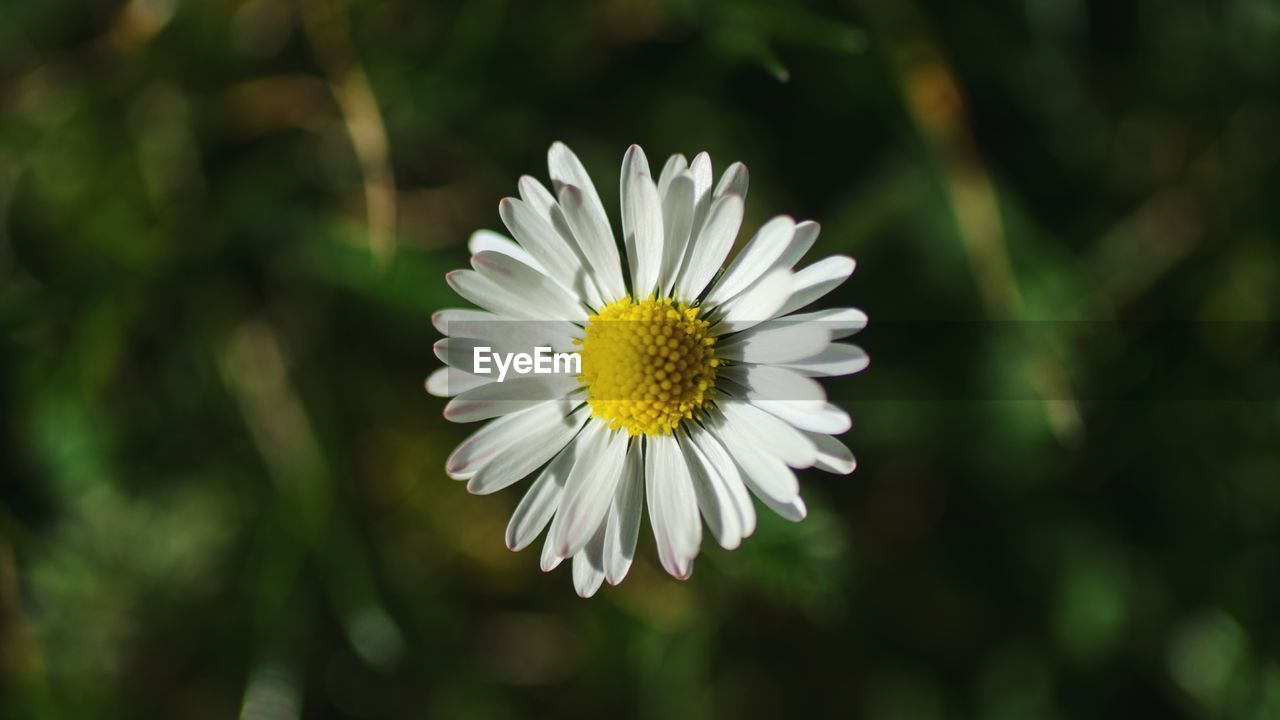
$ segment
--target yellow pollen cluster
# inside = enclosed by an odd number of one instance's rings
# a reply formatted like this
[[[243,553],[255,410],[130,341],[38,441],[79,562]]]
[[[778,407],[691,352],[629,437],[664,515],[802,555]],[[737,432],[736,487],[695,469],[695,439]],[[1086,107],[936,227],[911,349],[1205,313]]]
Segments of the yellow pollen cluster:
[[[581,346],[582,380],[586,387],[593,416],[605,421],[613,429],[625,428],[631,436],[668,434],[702,406],[715,381],[716,369],[721,362],[714,356],[715,338],[708,333],[709,323],[700,317],[698,308],[667,298],[636,301],[626,297],[607,305],[590,317]]]

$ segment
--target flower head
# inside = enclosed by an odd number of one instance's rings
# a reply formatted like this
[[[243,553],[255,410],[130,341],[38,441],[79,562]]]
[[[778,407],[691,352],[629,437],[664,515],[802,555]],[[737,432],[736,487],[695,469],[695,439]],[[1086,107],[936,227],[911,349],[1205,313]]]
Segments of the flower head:
[[[448,274],[449,285],[483,310],[447,310],[436,313],[437,354],[446,364],[426,381],[430,393],[451,398],[444,415],[457,423],[491,419],[453,452],[445,470],[477,494],[490,493],[537,474],[507,526],[507,545],[515,551],[528,546],[549,525],[540,563],[545,571],[572,557],[576,590],[585,597],[624,578],[634,558],[643,506],[647,506],[661,564],[675,578],[688,578],[701,544],[703,522],[721,546],[733,549],[756,528],[754,497],[786,519],[800,521],[807,514],[793,469],[813,467],[844,475],[854,469],[853,455],[833,436],[849,429],[849,416],[828,401],[814,377],[846,375],[867,367],[867,357],[858,346],[835,342],[865,327],[866,316],[854,308],[797,312],[830,292],[853,273],[854,260],[836,255],[793,271],[818,236],[818,224],[774,217],[724,267],[740,228],[748,181],[746,166],[735,162],[715,184],[708,155],[670,157],[655,182],[642,149],[632,145],[623,158],[621,178],[621,250],[595,187],[577,156],[558,142],[548,152],[554,194],[532,177],[519,179],[519,199],[502,199],[499,213],[515,240],[482,230],[471,238],[472,268]]]

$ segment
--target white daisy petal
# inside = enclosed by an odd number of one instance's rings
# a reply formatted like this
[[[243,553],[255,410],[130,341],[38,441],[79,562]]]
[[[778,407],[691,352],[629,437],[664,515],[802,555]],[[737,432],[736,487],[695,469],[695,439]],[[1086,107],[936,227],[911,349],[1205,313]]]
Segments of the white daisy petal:
[[[568,321],[543,321],[532,323],[506,318],[486,311],[467,309],[445,309],[432,314],[432,322],[436,329],[446,336],[490,341],[510,347],[549,347],[562,352],[578,349],[572,340],[581,336],[581,329]]]
[[[775,315],[782,316],[802,308],[819,299],[844,282],[854,272],[855,262],[850,257],[836,255],[826,258],[796,272],[792,296]]]
[[[709,154],[704,151],[695,156],[688,169],[695,183],[695,199],[693,227],[694,237],[699,233],[708,219],[710,209],[715,199],[712,194],[713,172],[711,160]]]
[[[543,274],[548,274],[544,266],[540,263],[528,252],[513,240],[491,230],[477,230],[468,241],[468,250],[473,254],[484,252],[497,252],[511,257]]]
[[[559,200],[565,219],[590,267],[596,283],[606,299],[617,299],[626,295],[618,249],[602,210],[588,204],[588,200],[581,189],[574,185],[567,184],[560,188]]]
[[[447,460],[446,473],[454,479],[470,479],[483,467],[500,454],[506,452],[520,440],[539,429],[549,426],[573,426],[578,422],[577,418],[567,418],[574,405],[566,401],[552,401],[493,421],[478,430],[456,448]]]
[[[746,166],[740,162],[735,162],[726,169],[715,189],[713,196],[718,198],[727,194],[734,194],[744,198],[747,196],[749,181],[749,174]]]
[[[745,484],[759,497],[767,497],[784,505],[798,496],[799,488],[795,474],[780,458],[761,449],[755,436],[739,426],[727,423],[722,415],[713,415],[709,427],[737,464]]]
[[[725,359],[758,364],[772,364],[799,361],[821,353],[830,343],[829,333],[821,325],[809,323],[779,325],[766,329],[761,325],[731,336],[716,348],[717,356]]]
[[[447,336],[451,335],[450,326],[460,324],[501,322],[502,317],[488,311],[466,308],[451,308],[437,311],[432,314],[432,321],[433,327],[442,334]]]
[[[524,175],[519,178],[517,187],[520,197],[524,203],[546,221],[550,222],[552,208],[556,207],[556,198],[541,182],[529,175]]]
[[[856,334],[867,326],[867,316],[860,310],[852,308],[831,308],[806,313],[790,314],[770,320],[757,326],[758,331],[786,324],[809,323],[819,324],[830,333],[831,339],[840,339]]]
[[[645,473],[649,514],[657,545],[660,562],[668,573],[679,579],[687,579],[692,571],[692,564],[701,543],[701,524],[699,520],[698,506],[689,469],[673,435],[654,435],[647,438]]]
[[[556,278],[570,287],[575,288],[590,306],[595,307],[601,304],[599,292],[579,243],[574,236],[554,195],[536,179],[526,175],[520,178],[518,186],[522,201],[554,230],[561,239],[561,243],[577,261],[572,275]]]
[[[447,337],[436,341],[433,345],[433,351],[438,358],[447,365],[469,372],[473,369],[477,349],[499,353],[517,353],[532,352],[534,347],[526,344],[519,338],[493,339],[482,339],[459,337]],[[487,377],[497,378],[496,374]]]
[[[624,181],[622,188],[624,239],[632,274],[632,295],[637,298],[645,298],[659,289],[659,282],[663,259],[664,226],[662,203],[656,186],[647,173],[647,164],[637,146],[633,146],[637,152],[627,152],[631,162],[624,160]],[[626,178],[628,168],[631,174]]]
[[[831,473],[846,475],[853,472],[856,466],[856,461],[850,450],[843,443],[827,434],[817,433],[805,433],[818,449],[818,455],[815,467]]]
[[[553,524],[552,530],[555,542],[555,552],[563,557],[569,557],[579,552],[600,526],[608,510],[621,477],[626,454],[627,434],[610,431],[603,423],[593,422],[587,427],[579,441],[585,443],[582,456],[567,480],[564,497],[557,519]]]
[[[581,551],[573,556],[572,572],[576,593],[583,598],[592,597],[599,589],[605,578],[603,553],[605,538],[605,526],[602,522],[599,528]]]
[[[682,173],[670,181],[669,186],[663,194],[663,218],[664,222],[663,243],[663,258],[660,276],[662,295],[670,295],[675,285],[681,269],[681,263],[686,255],[693,219],[694,189],[692,177],[687,173]]]
[[[515,319],[534,320],[563,320],[567,317],[561,313],[565,309],[559,301],[544,305],[541,297],[532,300],[519,294],[527,288],[498,283],[493,277],[474,270],[456,270],[446,274],[446,281],[459,295],[485,309],[500,315]],[[495,253],[481,253],[489,257],[506,257]],[[528,272],[536,275],[536,271],[524,266]],[[582,311],[576,310],[574,315]]]
[[[713,411],[709,416],[708,428],[728,452],[741,471],[742,481],[757,495],[767,495],[781,502],[789,502],[800,493],[800,484],[796,479],[796,475],[781,458],[764,449],[754,429],[738,423],[731,423],[721,411]]]
[[[729,301],[750,287],[773,269],[776,262],[792,240],[795,232],[795,221],[786,215],[776,217],[764,224],[730,264],[723,275],[713,287],[705,301],[710,304],[719,304]]]
[[[839,376],[857,373],[869,366],[869,357],[861,347],[843,343],[831,343],[819,354],[802,360],[785,362],[784,366],[808,376]]]
[[[742,397],[756,404],[763,402],[779,402],[817,410],[826,406],[827,395],[819,383],[808,377],[787,368],[769,365],[736,365],[721,369],[718,375],[735,382],[743,387]]]
[[[562,142],[554,142],[548,152],[548,168],[556,194],[560,196],[563,204],[562,189],[567,186],[573,186],[579,189],[584,197],[584,204],[590,206],[591,214],[596,217],[603,223],[604,233],[610,237],[614,236],[603,204],[588,172],[576,155]]]
[[[688,169],[688,163],[685,157],[680,154],[676,154],[669,157],[661,171],[658,182],[659,191],[664,198],[664,202],[667,195],[669,186],[676,176],[681,174]]]
[[[622,229],[624,244],[628,242],[627,238],[635,233],[635,203],[633,182],[638,175],[649,177],[651,173],[647,159],[642,149],[637,145],[629,146],[623,157],[619,184],[620,194],[620,207],[622,219]]]
[[[506,533],[506,544],[510,550],[519,551],[530,545],[548,524],[560,504],[565,482],[576,458],[576,443],[570,443],[551,461],[529,488],[511,516]]]
[[[605,572],[607,581],[612,585],[616,585],[624,579],[630,568],[635,554],[644,499],[644,464],[640,441],[634,438],[629,443],[623,471],[608,517],[604,549]]]
[[[581,303],[567,292],[564,287],[539,272],[509,256],[493,252],[482,252],[472,256],[471,262],[476,271],[517,296],[528,305],[537,308],[540,315],[551,318],[574,321],[586,320],[587,315]]]
[[[745,290],[722,308],[723,316],[713,331],[723,334],[741,331],[752,327],[773,316],[777,310],[791,296],[793,280],[791,270],[784,268],[779,268],[770,272]]]
[[[451,422],[466,423],[479,421],[520,411],[549,400],[566,397],[578,387],[579,382],[576,376],[564,375],[530,375],[508,379],[504,382],[491,382],[458,394],[445,406],[444,417]]]
[[[820,225],[813,221],[804,221],[796,224],[793,237],[775,262],[773,267],[793,268],[813,246],[820,232]]]
[[[831,435],[845,433],[851,426],[851,420],[848,414],[834,405],[827,403],[815,409],[811,404],[786,401],[752,400],[752,404],[774,415],[800,430]]]
[[[535,258],[540,266],[548,269],[547,275],[575,291],[581,285],[580,278],[589,278],[580,258],[573,248],[552,225],[548,216],[544,216],[526,202],[511,198],[504,198],[499,205],[499,213],[504,223],[531,257]]]
[[[707,468],[709,462],[705,460],[696,444],[686,438],[679,443],[684,459],[690,470],[698,506],[709,530],[716,539],[717,543],[726,549],[734,549],[739,545],[743,536],[738,513],[733,498],[717,473]]]
[[[583,410],[579,410],[561,422],[545,424],[531,430],[513,442],[500,454],[483,465],[468,482],[467,491],[478,495],[490,494],[509,486],[527,476],[561,451],[575,436],[586,420],[588,414]]]
[[[446,274],[446,281],[452,289],[465,299],[497,315],[521,319],[537,319],[528,308],[523,306],[508,292],[474,270],[455,270]]]
[[[731,249],[742,222],[744,205],[741,196],[727,195],[716,200],[711,206],[704,225],[699,229],[696,206],[691,238],[674,292],[675,297],[686,300],[696,299],[713,278]]]
[[[757,519],[754,506],[737,465],[724,447],[709,430],[695,425],[689,431],[689,438],[697,447],[704,461],[704,469],[710,477],[715,478],[727,490],[737,516],[742,538],[749,537],[755,531]]]
[[[549,531],[544,541],[539,563],[540,569],[544,572],[549,572],[553,570],[561,564],[565,558],[556,554],[553,539]]]
[[[471,374],[456,368],[446,366],[437,369],[430,374],[425,383],[425,388],[428,393],[437,397],[451,397],[480,386],[495,382],[490,378],[486,378]]]
[[[774,455],[793,468],[809,468],[816,462],[817,452],[816,447],[804,434],[773,415],[745,402],[731,401],[720,404],[720,408],[726,418],[728,427],[741,435],[754,439],[754,443],[764,452]]]
[[[761,501],[772,510],[781,517],[792,522],[798,522],[804,520],[807,515],[807,506],[801,497],[797,496],[786,502],[779,502],[765,495],[759,495]]]

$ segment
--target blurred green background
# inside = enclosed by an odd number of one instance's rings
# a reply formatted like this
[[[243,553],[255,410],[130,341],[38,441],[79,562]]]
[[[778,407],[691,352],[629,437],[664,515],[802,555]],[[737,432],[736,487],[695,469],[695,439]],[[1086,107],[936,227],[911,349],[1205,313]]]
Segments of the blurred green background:
[[[1280,6],[1273,0],[1138,2],[1063,0],[797,2],[660,0],[534,2],[392,0],[3,0],[0,4],[0,645],[0,714],[7,718],[390,718],[850,716],[881,719],[1074,717],[1280,718],[1280,404],[1276,313],[1280,305]],[[869,371],[828,384],[856,421],[846,439],[861,461],[851,477],[802,474],[811,517],[795,525],[762,514],[758,533],[732,554],[708,544],[687,583],[663,575],[646,534],[629,580],[587,602],[575,597],[568,570],[540,574],[535,551],[508,553],[502,531],[521,490],[478,499],[442,474],[445,455],[473,428],[448,424],[421,382],[435,366],[431,312],[458,304],[442,274],[465,264],[468,233],[500,226],[496,204],[524,173],[545,177],[545,149],[557,138],[576,148],[615,213],[618,164],[628,143],[642,143],[652,160],[709,149],[718,170],[739,159],[751,168],[746,232],[779,212],[822,222],[816,254],[853,254],[860,268],[835,299],[868,311]]]

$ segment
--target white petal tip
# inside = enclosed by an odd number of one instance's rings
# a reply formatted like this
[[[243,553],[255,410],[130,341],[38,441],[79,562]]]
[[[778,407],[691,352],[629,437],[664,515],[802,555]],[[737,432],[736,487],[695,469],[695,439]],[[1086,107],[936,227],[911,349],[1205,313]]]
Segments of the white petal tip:
[[[541,572],[548,573],[559,567],[564,558],[554,557],[544,558],[540,565]]]
[[[465,479],[469,479],[474,476],[475,471],[471,469],[470,464],[463,459],[462,452],[469,446],[469,442],[465,442],[458,446],[446,461],[445,468],[446,474],[451,478],[459,480]]]
[[[684,562],[676,561],[671,567],[667,568],[669,573],[676,579],[681,580],[686,580],[691,576],[693,569],[693,561],[689,560]]]
[[[807,506],[803,499],[798,496],[783,506],[774,509],[778,515],[784,519],[791,522],[799,522],[804,520],[807,516]]]
[[[622,583],[629,572],[631,565],[631,561],[626,561],[623,567],[619,568],[615,568],[606,572],[606,581],[612,586],[616,586]]]

